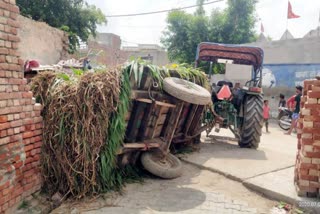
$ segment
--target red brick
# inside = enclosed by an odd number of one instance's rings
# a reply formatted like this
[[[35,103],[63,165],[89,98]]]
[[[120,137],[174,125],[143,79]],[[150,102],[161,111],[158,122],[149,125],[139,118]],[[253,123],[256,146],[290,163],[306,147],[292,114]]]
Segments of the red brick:
[[[315,134],[319,133],[319,129],[315,128],[304,128],[302,129],[303,133],[308,133]]]
[[[40,117],[41,116],[41,112],[39,111],[35,111],[35,117]]]
[[[42,140],[42,136],[40,135],[41,136],[37,136],[34,138],[34,142],[38,142]]]
[[[42,130],[34,130],[36,131],[32,131],[34,132],[34,136],[42,135]]]
[[[319,108],[320,108],[320,104],[307,104],[307,102],[304,106],[304,108],[310,109]]]
[[[2,191],[3,196],[4,195],[8,195],[12,190],[9,188],[5,189]]]
[[[318,169],[318,165],[314,164],[302,163],[300,163],[300,168],[303,169]]]
[[[0,137],[2,138],[7,136],[8,134],[7,135],[7,130],[4,130],[0,131]]]
[[[38,154],[34,156],[33,161],[37,161],[40,160],[40,154],[39,156]]]
[[[33,131],[27,131],[29,132],[24,132],[22,135],[23,139],[28,138],[30,138],[34,136],[34,135]]]
[[[9,68],[8,69],[12,71],[22,71],[22,67],[20,65],[10,64],[9,63]],[[14,50],[10,51],[10,54],[15,56],[19,56],[19,53],[16,51],[12,51]]]
[[[29,164],[33,162],[33,158],[31,157],[29,156],[31,155],[27,155],[28,158],[25,160],[25,164]]]
[[[309,175],[309,170],[307,169],[299,169],[299,174],[304,175]]]
[[[42,142],[38,142],[34,144],[34,148],[40,148],[42,146]]]
[[[41,111],[42,109],[42,105],[37,103],[34,105],[34,110],[37,111]]]
[[[14,13],[19,13],[20,12],[19,7],[18,7],[15,5],[10,5],[8,9],[10,11]]]
[[[10,142],[14,142],[22,140],[22,138],[20,134],[18,134],[16,135],[10,136]]]
[[[43,127],[42,123],[37,123],[35,126],[36,129],[41,129]]]
[[[307,157],[312,158],[320,158],[320,153],[318,152],[306,152],[307,156]]]
[[[25,172],[31,169],[32,167],[31,163],[27,164],[25,164],[23,171],[24,169],[24,173]]]
[[[7,135],[9,136],[14,134],[14,129],[11,129],[11,128],[7,130]]]
[[[318,92],[308,91],[308,97],[311,98],[320,98],[320,92]]]
[[[34,123],[38,123],[42,122],[42,117],[35,117],[34,119]]]
[[[34,184],[30,183],[28,184],[23,187],[24,191],[28,191],[28,190],[32,189],[33,185]]]
[[[2,161],[8,158],[8,153],[4,153],[0,154],[0,161]]]
[[[19,156],[21,155],[16,155],[14,158],[15,163],[16,162],[19,161],[21,157]]]
[[[299,174],[299,179],[311,181],[313,181],[317,182],[319,178],[318,176],[303,175]]]
[[[7,115],[2,115],[4,116],[0,116],[0,123],[4,123],[8,121],[8,119]],[[0,129],[1,129],[1,128],[0,127]]]
[[[17,121],[13,121],[10,123],[11,127],[15,127],[22,126],[23,122],[22,120],[15,120]]]
[[[310,181],[310,185],[308,185],[312,188],[320,188],[320,183],[318,182]]]
[[[10,18],[14,20],[16,20],[17,19],[18,13],[13,13],[11,12],[10,14]]]
[[[3,137],[5,138],[0,138],[0,145],[8,144],[10,141],[10,137]]]
[[[10,194],[3,196],[1,201],[0,199],[0,206],[6,204],[10,199]]]
[[[25,147],[25,151],[29,151],[33,149],[35,147],[33,145],[29,145]]]
[[[10,183],[8,180],[7,182],[1,185],[0,186],[0,191],[1,191],[9,187]]]
[[[4,211],[8,209],[9,207],[9,203],[6,203],[2,205],[2,211]]]
[[[12,207],[15,203],[15,198],[11,199],[9,202],[9,206]]]
[[[14,164],[15,169],[19,169],[22,165],[23,167],[23,162],[21,161],[18,162]]]
[[[313,145],[314,141],[313,139],[301,139],[301,144],[304,145]]]
[[[18,28],[19,27],[19,23],[15,20],[9,19],[7,21],[8,25],[10,25],[12,27]]]
[[[9,122],[5,123],[0,123],[0,130],[2,130],[7,129],[11,127]]]
[[[3,55],[8,55],[9,53],[9,49],[5,48],[0,48],[0,54]],[[9,67],[10,66],[6,63],[0,63],[0,69],[3,70],[7,70]]]

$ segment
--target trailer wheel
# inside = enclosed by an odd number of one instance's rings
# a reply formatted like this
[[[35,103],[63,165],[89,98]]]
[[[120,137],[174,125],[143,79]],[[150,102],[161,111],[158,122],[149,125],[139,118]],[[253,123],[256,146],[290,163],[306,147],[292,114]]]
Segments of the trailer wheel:
[[[173,77],[169,77],[164,79],[163,83],[163,87],[164,91],[165,91],[174,97],[175,97],[181,100],[192,104],[203,105],[207,105],[212,102],[211,101],[211,96],[208,90],[192,82],[185,80]]]
[[[262,133],[263,119],[263,97],[260,95],[248,95],[245,100],[244,105],[244,111],[243,124],[240,133],[240,137],[239,146],[243,148],[252,148],[257,149],[259,145],[260,141],[260,137]]]
[[[169,153],[164,158],[156,152],[144,152],[141,157],[141,162],[144,168],[152,174],[162,178],[169,179],[177,178],[177,177],[181,176],[182,172],[182,165],[179,159],[173,155]]]

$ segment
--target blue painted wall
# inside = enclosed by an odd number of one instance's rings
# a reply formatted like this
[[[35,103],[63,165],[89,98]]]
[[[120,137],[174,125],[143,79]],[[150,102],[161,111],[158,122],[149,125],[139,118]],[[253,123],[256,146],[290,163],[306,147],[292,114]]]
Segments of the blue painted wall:
[[[264,67],[264,72],[269,72],[271,71],[276,81],[275,87],[287,86],[288,87],[293,87],[297,85],[303,85],[303,81],[306,79],[314,78],[316,75],[320,75],[320,64],[265,64]]]

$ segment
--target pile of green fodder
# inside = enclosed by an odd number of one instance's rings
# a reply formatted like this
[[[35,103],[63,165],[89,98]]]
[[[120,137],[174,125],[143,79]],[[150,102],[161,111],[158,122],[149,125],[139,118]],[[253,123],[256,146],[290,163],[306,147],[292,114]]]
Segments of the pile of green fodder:
[[[139,170],[133,166],[121,167],[117,165],[117,152],[121,145],[125,136],[126,128],[125,117],[131,102],[130,96],[132,80],[137,84],[141,81],[142,73],[145,67],[148,67],[154,80],[161,86],[164,78],[173,75],[196,82],[203,86],[208,85],[205,74],[198,70],[178,65],[173,65],[169,67],[159,67],[140,61],[134,61],[121,68],[114,69],[92,73],[84,73],[76,70],[73,75],[51,72],[44,72],[37,75],[32,82],[32,89],[36,98],[43,106],[42,114],[44,121],[42,154],[41,158],[43,182],[43,189],[50,194],[58,192],[66,196],[81,198],[85,196],[121,188],[125,181],[133,179],[139,179]]]
[[[52,194],[58,191],[63,194],[80,198],[89,194],[101,192],[121,185],[122,181],[118,181],[117,178],[126,172],[116,170],[116,153],[121,143],[122,137],[125,130],[124,119],[124,115],[127,110],[130,100],[130,91],[126,85],[128,77],[119,69],[115,69],[102,72],[78,74],[72,76],[50,72],[41,73],[34,78],[32,82],[32,88],[35,96],[43,105],[42,115],[44,120],[42,156],[41,158],[43,181],[43,187],[48,193]]]
[[[136,86],[139,88],[146,67],[155,82],[157,82],[162,90],[162,85],[164,78],[169,77],[176,77],[190,81],[195,83],[207,89],[210,88],[208,79],[206,74],[202,71],[196,68],[191,67],[190,65],[184,64],[172,64],[165,66],[160,67],[146,62],[142,60],[137,60],[131,62],[127,67],[130,74],[130,79],[134,81]]]

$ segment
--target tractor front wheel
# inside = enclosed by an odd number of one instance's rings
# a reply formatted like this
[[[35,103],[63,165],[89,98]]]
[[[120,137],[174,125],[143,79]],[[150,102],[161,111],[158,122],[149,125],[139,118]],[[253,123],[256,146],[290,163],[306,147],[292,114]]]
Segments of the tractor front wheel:
[[[262,95],[247,95],[244,102],[243,115],[243,121],[242,125],[240,129],[240,133],[239,146],[243,148],[252,148],[257,149],[259,145],[262,132],[263,120],[263,99]]]

